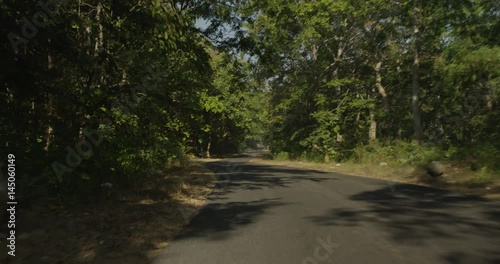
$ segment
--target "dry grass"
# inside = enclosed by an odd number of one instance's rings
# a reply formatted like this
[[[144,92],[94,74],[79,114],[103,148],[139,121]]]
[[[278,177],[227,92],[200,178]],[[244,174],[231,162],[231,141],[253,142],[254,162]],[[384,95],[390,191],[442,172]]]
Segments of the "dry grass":
[[[389,180],[397,182],[414,184],[439,188],[465,194],[470,194],[482,196],[492,199],[500,199],[500,175],[485,177],[480,177],[479,173],[472,171],[468,168],[457,164],[444,164],[446,168],[444,175],[438,180],[434,180],[429,177],[423,167],[418,167],[407,165],[393,164],[389,164],[382,166],[378,164],[368,164],[346,163],[339,164],[333,163],[319,163],[295,161],[279,161],[257,158],[250,161],[252,162],[270,165],[276,165],[308,169],[352,175]]]
[[[141,189],[133,192],[121,192],[113,194],[112,198],[108,200],[103,200],[101,204],[88,205],[82,208],[66,209],[52,201],[41,202],[22,212],[18,217],[19,224],[17,242],[17,255],[13,263],[148,263],[162,248],[166,247],[176,234],[182,229],[204,204],[207,196],[211,191],[215,182],[214,174],[204,168],[200,162],[192,161],[183,169],[175,168],[155,177]]]

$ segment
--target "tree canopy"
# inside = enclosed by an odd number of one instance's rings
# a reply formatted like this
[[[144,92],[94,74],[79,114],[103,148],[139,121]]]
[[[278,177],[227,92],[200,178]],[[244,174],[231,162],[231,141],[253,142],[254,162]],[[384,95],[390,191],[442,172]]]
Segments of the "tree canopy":
[[[26,176],[21,180],[28,186],[52,188],[63,194],[75,194],[83,184],[91,194],[104,181],[134,182],[171,160],[181,159],[187,154],[206,155],[239,151],[248,139],[264,140],[274,153],[285,152],[293,156],[308,155],[324,161],[348,159],[356,147],[375,141],[405,140],[450,149],[454,148],[473,149],[484,156],[498,158],[500,151],[500,51],[499,4],[492,0],[436,1],[421,0],[370,1],[336,0],[299,1],[279,0],[213,1],[46,0],[36,5],[25,1],[0,0],[2,43],[0,49],[1,59],[0,91],[2,107],[0,139],[7,144],[1,153],[16,153],[23,161]],[[204,21],[206,28],[201,29],[196,26],[197,21]],[[32,190],[28,187],[24,190],[28,195]]]

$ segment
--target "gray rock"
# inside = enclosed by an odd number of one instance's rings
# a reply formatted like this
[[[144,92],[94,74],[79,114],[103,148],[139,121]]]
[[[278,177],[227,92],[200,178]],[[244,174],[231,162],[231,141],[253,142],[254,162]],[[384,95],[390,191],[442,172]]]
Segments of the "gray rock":
[[[436,161],[431,161],[426,167],[427,172],[430,176],[435,177],[441,176],[444,172],[444,166],[438,162]]]

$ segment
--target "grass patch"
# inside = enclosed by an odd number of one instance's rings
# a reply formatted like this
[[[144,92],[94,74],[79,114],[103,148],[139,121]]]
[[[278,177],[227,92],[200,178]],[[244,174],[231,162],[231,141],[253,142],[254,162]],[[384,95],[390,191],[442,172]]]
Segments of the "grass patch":
[[[500,172],[497,162],[500,157],[500,152],[490,145],[486,146],[477,146],[473,148],[453,148],[443,149],[433,146],[420,146],[415,143],[399,141],[383,142],[373,141],[366,145],[359,146],[351,151],[346,160],[326,163],[314,155],[302,154],[298,159],[289,159],[290,155],[281,154],[271,155],[271,159],[256,159],[252,161],[272,165],[278,165],[332,172],[383,179],[399,182],[416,184],[440,188],[462,193],[486,196],[490,198],[500,198]],[[429,177],[425,169],[426,164],[434,160],[439,161],[445,168],[445,174],[438,180],[434,180]]]

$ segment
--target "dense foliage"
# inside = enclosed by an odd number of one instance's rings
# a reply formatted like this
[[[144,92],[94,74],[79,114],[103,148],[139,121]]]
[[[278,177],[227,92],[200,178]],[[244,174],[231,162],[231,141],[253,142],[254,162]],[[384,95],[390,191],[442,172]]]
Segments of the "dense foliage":
[[[244,43],[251,43],[249,50],[259,58],[260,74],[268,80],[271,91],[268,141],[273,151],[291,157],[308,156],[323,160],[341,160],[354,157],[359,148],[379,140],[389,146],[396,140],[408,142],[414,140],[416,146],[435,146],[457,157],[472,156],[471,159],[490,159],[489,165],[499,167],[493,160],[499,158],[500,140],[500,77],[500,5],[495,1],[488,0],[472,1],[438,1],[416,0],[382,1],[378,0],[362,1],[343,0],[333,1],[293,1],[283,0],[261,1],[247,1],[240,11],[248,29]]]
[[[217,21],[230,21],[217,14],[226,8],[223,2],[188,1],[182,2],[152,0],[142,1],[89,0],[85,1],[41,1],[38,5],[24,1],[4,0],[0,2],[3,43],[1,47],[1,61],[0,90],[2,109],[0,139],[7,144],[1,154],[16,153],[22,175],[18,177],[25,198],[51,190],[70,198],[92,196],[103,182],[128,185],[147,179],[150,174],[172,160],[182,160],[186,154],[234,152],[247,137],[259,133],[254,104],[262,97],[251,76],[247,62],[220,49],[209,39],[218,32],[211,27],[206,34],[195,26],[197,17]]]
[[[394,145],[393,140],[437,147],[449,156],[484,161],[479,166],[497,169],[500,150],[500,41],[499,4],[492,0],[434,1],[426,0],[367,1],[339,0],[296,1],[282,0],[213,1],[47,0],[34,4],[28,1],[0,0],[1,35],[5,38],[0,49],[1,62],[0,89],[2,112],[0,119],[0,140],[7,143],[0,154],[15,153],[24,173],[20,179],[25,196],[36,196],[39,190],[53,190],[64,196],[92,195],[103,182],[131,184],[145,179],[168,161],[181,160],[187,154],[204,155],[239,151],[248,138],[264,138],[274,153],[281,153],[287,157],[309,157],[324,161],[358,157],[378,144],[391,151],[406,144]],[[202,30],[195,25],[202,20],[207,24]]]

